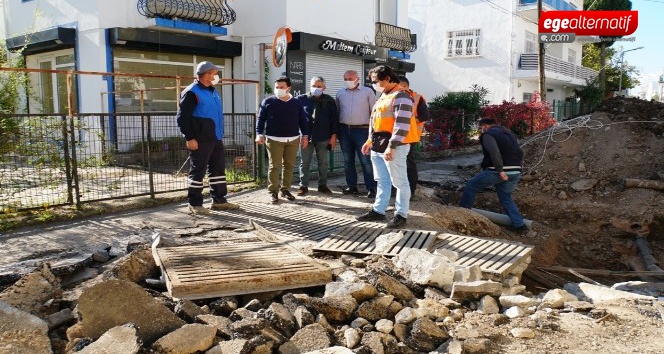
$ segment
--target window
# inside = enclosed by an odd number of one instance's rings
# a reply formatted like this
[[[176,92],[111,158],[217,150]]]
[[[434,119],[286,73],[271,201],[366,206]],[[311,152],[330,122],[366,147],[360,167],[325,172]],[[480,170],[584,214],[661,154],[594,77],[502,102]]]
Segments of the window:
[[[571,49],[568,49],[568,62],[575,64],[576,62],[576,51]]]
[[[30,99],[30,106],[32,110],[44,113],[52,113],[69,114],[69,105],[67,93],[67,74],[62,73],[54,74],[56,73],[41,72],[32,75],[34,85],[33,88],[36,95],[36,99]],[[38,67],[45,70],[61,70],[66,71],[75,70],[75,60],[73,49],[64,50],[30,56],[26,57],[27,67]],[[78,112],[77,101],[77,95],[78,75],[73,75],[72,86],[71,90],[73,106],[72,108],[73,112]]]
[[[480,29],[453,31],[448,32],[448,47],[447,56],[448,58],[459,57],[476,57],[480,55]]]
[[[536,34],[528,31],[526,31],[525,36],[525,53],[537,53],[538,51]]]
[[[524,92],[523,95],[523,101],[521,102],[527,103],[531,102],[531,101],[533,98],[533,93]]]

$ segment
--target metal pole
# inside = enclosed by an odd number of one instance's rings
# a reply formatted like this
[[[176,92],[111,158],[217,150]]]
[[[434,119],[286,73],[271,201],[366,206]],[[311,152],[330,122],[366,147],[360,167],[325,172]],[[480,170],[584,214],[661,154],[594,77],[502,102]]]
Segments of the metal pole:
[[[624,50],[621,54],[620,62],[621,62],[620,70],[619,83],[618,94],[621,95],[622,87],[622,79],[624,63],[624,52],[625,54]]]
[[[538,49],[538,76],[540,96],[540,101],[545,103],[546,99],[545,71],[545,43],[541,42],[540,41]],[[537,0],[537,7],[538,21],[541,16],[542,10],[542,0]]]

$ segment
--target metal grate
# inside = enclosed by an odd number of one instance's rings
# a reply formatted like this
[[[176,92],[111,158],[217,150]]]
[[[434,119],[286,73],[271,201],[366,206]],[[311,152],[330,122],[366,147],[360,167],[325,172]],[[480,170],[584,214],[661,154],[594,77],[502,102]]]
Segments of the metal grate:
[[[529,262],[533,247],[518,243],[494,240],[443,233],[438,236],[438,240],[433,247],[435,249],[444,248],[458,253],[459,257],[455,263],[456,265],[466,267],[468,266],[479,265],[483,272],[504,276],[510,273],[514,269],[525,262]]]
[[[213,214],[223,216],[224,221],[239,222],[243,222],[246,224],[251,220],[272,233],[280,237],[300,238],[309,240],[318,241],[331,235],[334,230],[354,222],[353,220],[336,217],[327,216],[303,212],[299,210],[286,210],[282,207],[276,207],[264,204],[242,203],[240,210],[226,211],[213,211]]]
[[[385,229],[383,224],[365,222],[345,227],[319,243],[313,250],[318,251],[360,254],[380,254],[388,256],[396,256],[404,250],[413,248],[427,250],[435,240],[436,231],[409,230],[401,230]],[[385,253],[376,252],[376,239],[381,235],[397,231],[401,232],[405,235],[398,243],[393,246]]]
[[[273,291],[323,285],[332,280],[331,269],[319,263],[287,246],[264,242],[242,242],[244,243],[203,245],[157,248],[156,250],[165,278],[168,290],[173,298],[198,299]]]

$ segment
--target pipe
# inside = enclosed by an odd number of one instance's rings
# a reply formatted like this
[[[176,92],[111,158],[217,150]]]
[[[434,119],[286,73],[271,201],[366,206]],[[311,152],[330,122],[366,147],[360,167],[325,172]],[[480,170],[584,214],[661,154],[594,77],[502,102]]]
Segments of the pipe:
[[[511,220],[508,215],[493,212],[485,210],[473,208],[471,210],[486,217],[491,221],[497,224],[505,226],[511,226]],[[527,219],[523,219],[524,223],[528,229],[532,228],[532,221]]]
[[[664,181],[656,180],[647,180],[628,178],[624,178],[624,186],[627,188],[644,188],[656,190],[660,190],[664,191]]]

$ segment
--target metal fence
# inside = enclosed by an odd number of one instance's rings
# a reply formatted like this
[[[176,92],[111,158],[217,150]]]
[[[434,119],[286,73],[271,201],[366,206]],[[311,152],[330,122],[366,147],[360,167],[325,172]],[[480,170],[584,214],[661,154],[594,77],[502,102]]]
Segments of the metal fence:
[[[569,101],[565,100],[553,100],[552,105],[553,118],[557,121],[561,121],[573,118],[582,115],[591,113],[594,107],[584,102]]]
[[[68,204],[80,207],[79,203],[137,196],[154,196],[159,193],[187,190],[188,155],[184,140],[179,132],[174,112],[158,113],[146,113],[98,114],[80,114],[76,116],[31,114],[6,116],[1,118],[13,120],[10,130],[2,133],[0,143],[0,211],[4,212]],[[257,181],[257,165],[254,138],[255,114],[225,114],[226,181],[230,184]]]

